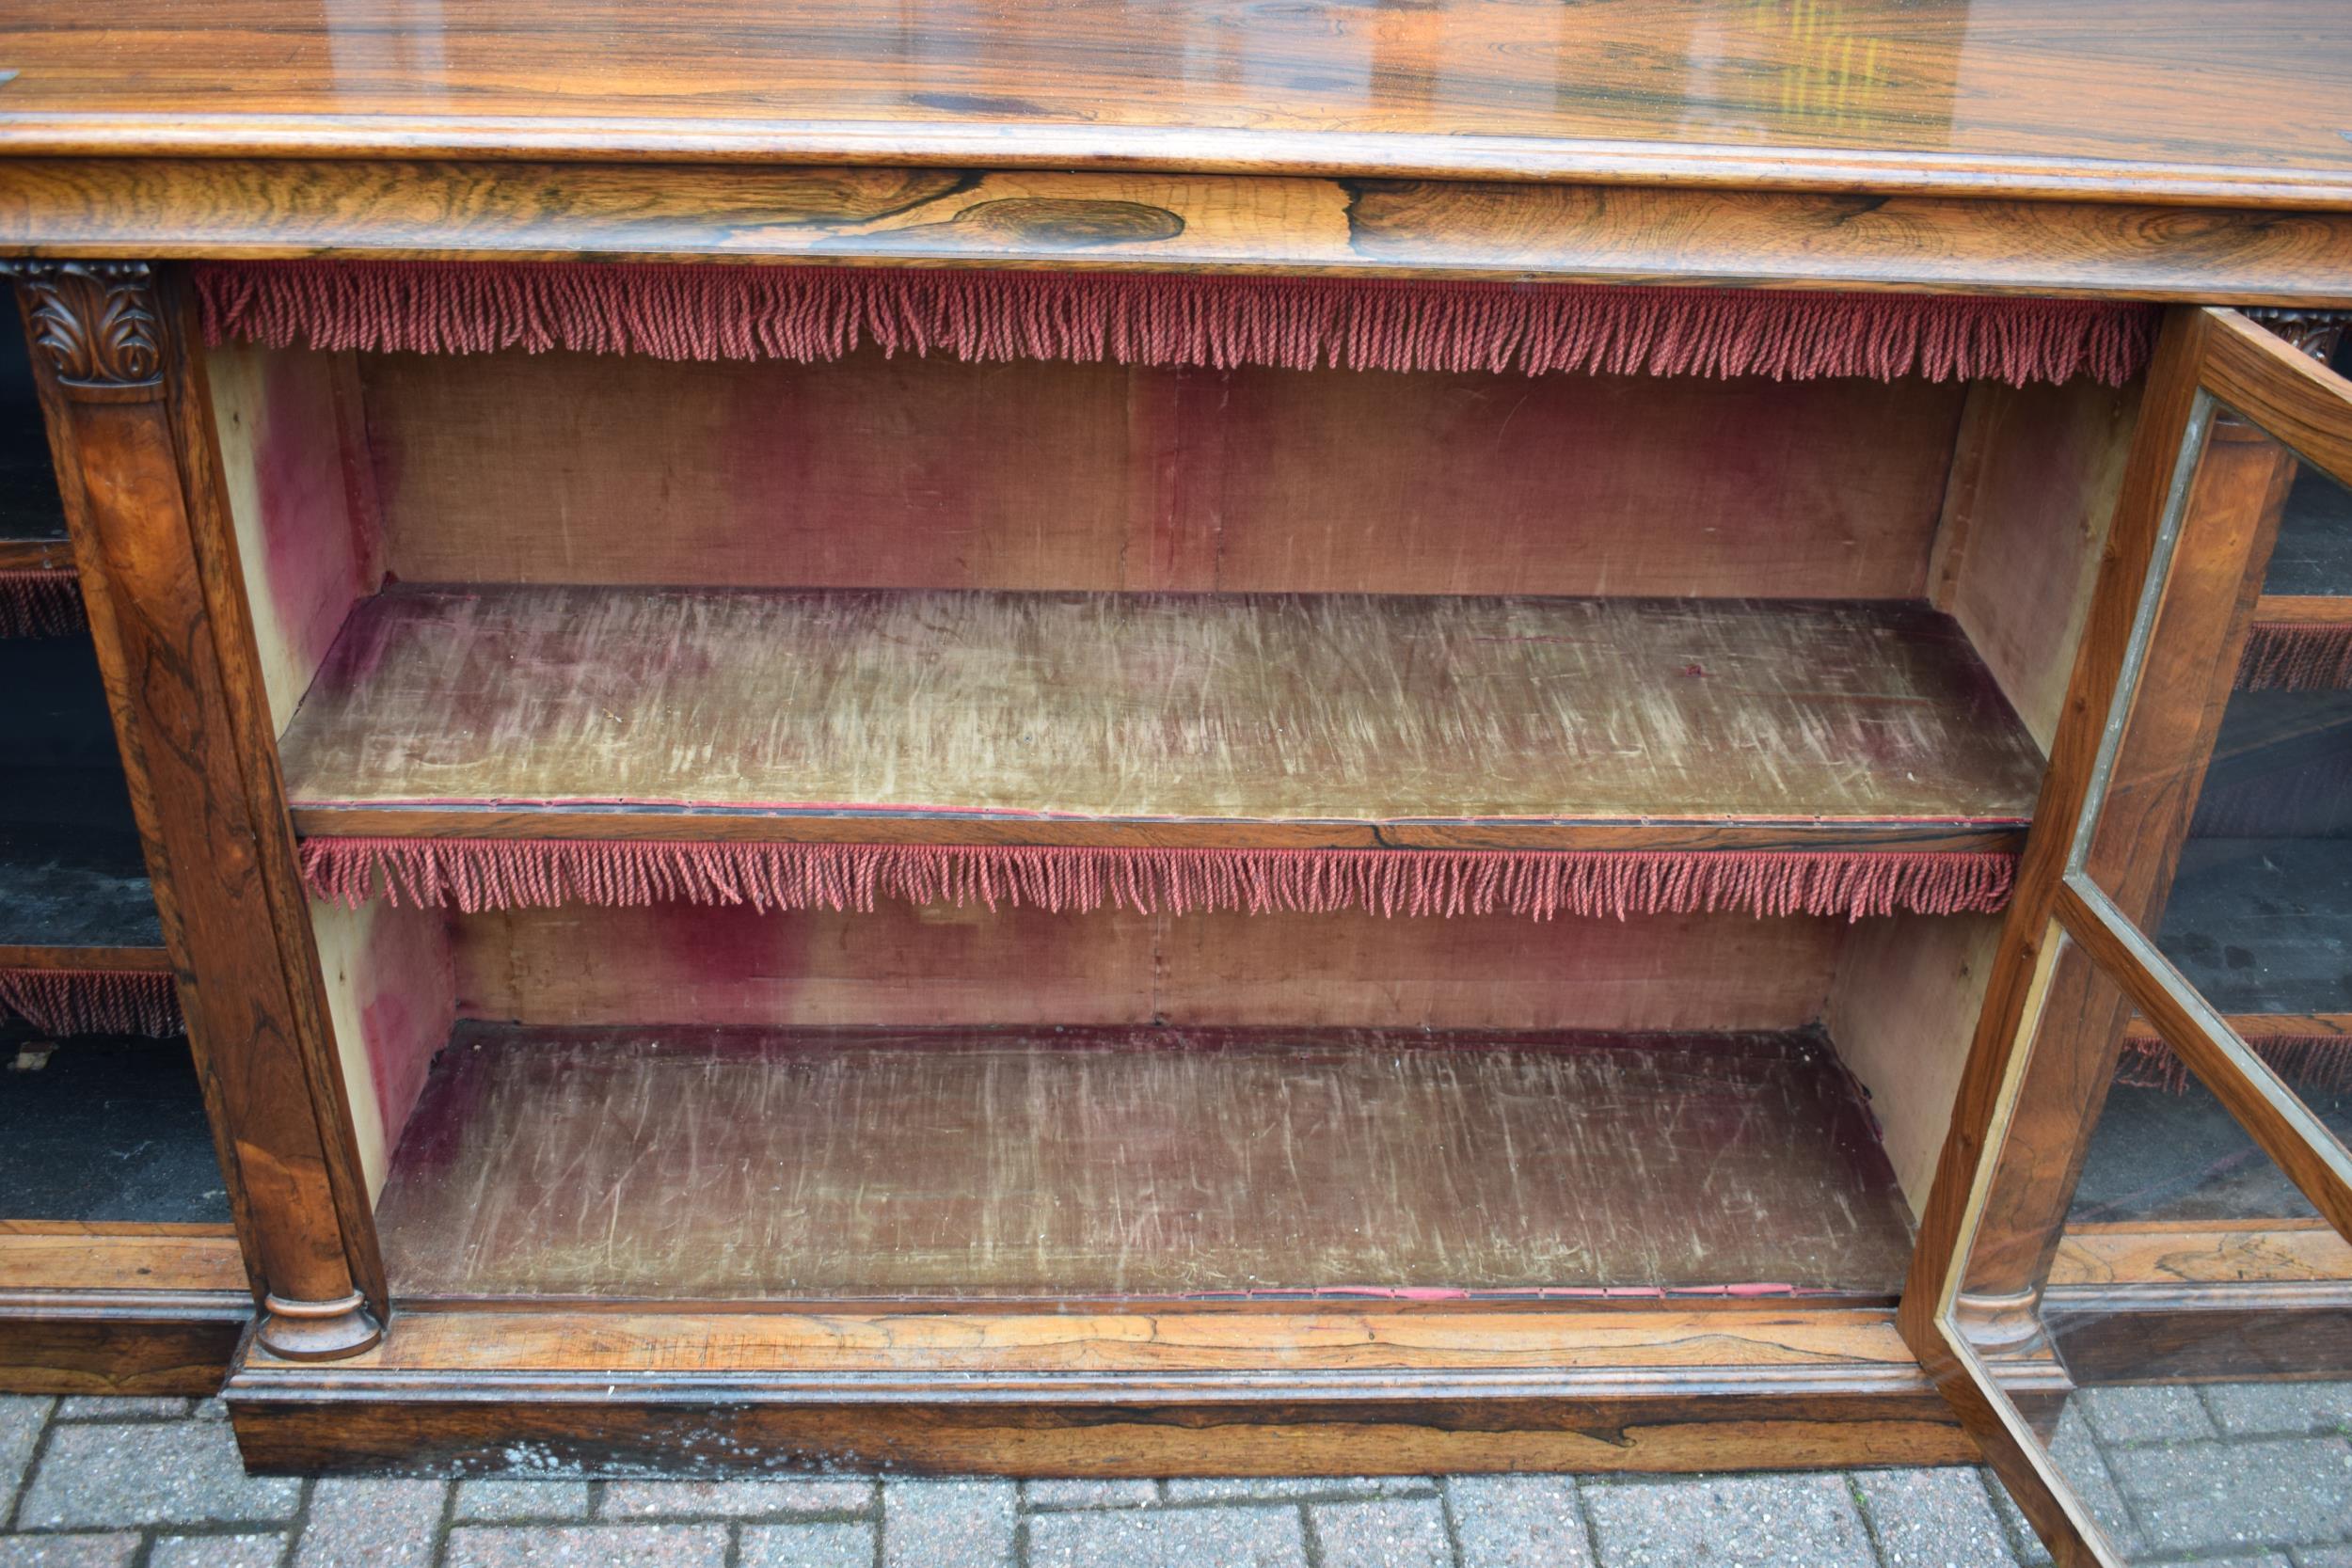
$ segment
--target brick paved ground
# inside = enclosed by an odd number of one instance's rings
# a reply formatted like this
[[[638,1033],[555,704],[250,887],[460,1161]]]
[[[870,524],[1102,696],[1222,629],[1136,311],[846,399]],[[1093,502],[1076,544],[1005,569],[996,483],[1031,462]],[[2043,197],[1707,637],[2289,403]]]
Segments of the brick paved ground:
[[[2007,1568],[2048,1560],[1981,1473],[1958,1469],[1613,1480],[1557,1477],[1260,1481],[945,1481],[850,1479],[739,1481],[253,1480],[244,1476],[218,1404],[180,1401],[0,1399],[0,1568]],[[2082,1399],[2061,1433],[2060,1450],[2102,1481],[2101,1504],[2157,1559],[2248,1568],[2352,1568],[2352,1383],[2236,1390],[2112,1390]],[[2246,1541],[2214,1539],[2195,1500],[2200,1489],[2230,1491],[2257,1533]]]

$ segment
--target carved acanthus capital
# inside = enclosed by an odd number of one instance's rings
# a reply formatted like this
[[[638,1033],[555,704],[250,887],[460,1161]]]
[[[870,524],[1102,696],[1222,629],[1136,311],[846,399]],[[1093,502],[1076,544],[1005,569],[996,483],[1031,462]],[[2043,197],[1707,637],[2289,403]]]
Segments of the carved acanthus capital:
[[[2247,317],[2306,354],[2325,361],[2331,357],[2347,326],[2352,326],[2352,311],[2286,308],[2248,308],[2243,312]]]
[[[161,396],[164,366],[163,336],[151,269],[148,262],[15,261],[0,264],[17,281],[25,297],[28,328],[33,345],[45,356],[66,394],[84,401],[139,401]]]

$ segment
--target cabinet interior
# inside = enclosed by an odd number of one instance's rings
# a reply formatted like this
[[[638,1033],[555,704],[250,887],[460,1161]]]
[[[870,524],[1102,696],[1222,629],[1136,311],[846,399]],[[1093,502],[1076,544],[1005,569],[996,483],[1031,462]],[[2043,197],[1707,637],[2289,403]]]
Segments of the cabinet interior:
[[[2030,816],[2137,399],[2135,387],[1137,368],[856,356],[830,365],[673,363],[620,356],[345,355],[226,346],[206,362],[262,668],[298,835],[689,838],[1323,848],[2014,848]],[[1989,913],[1408,913],[876,902],[872,908],[414,906],[312,903],[333,1029],[396,1296],[1261,1300],[1618,1293],[1893,1300],[1941,1142],[1998,917]]]

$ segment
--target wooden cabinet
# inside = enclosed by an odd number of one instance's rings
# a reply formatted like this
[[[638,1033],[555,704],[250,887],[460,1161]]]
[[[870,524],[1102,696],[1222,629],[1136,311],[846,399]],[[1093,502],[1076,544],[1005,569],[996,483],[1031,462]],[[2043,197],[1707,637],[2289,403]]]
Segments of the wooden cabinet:
[[[0,244],[13,250],[110,692],[147,752],[132,781],[265,1308],[228,1394],[254,1465],[754,1469],[834,1462],[1037,1475],[1778,1466],[1996,1458],[2008,1473],[2108,1353],[2235,1312],[2257,1346],[2338,1313],[2331,1291],[2132,1295],[2210,1215],[2101,1209],[2104,1175],[2223,1126],[2175,1085],[2206,1064],[2169,1013],[2052,958],[2051,920],[2086,943],[2079,833],[2108,835],[2113,904],[2216,999],[2232,1049],[2336,1083],[2339,630],[2334,510],[2255,427],[2327,468],[2342,382],[2308,355],[2352,299],[2352,145],[2276,106],[2346,89],[2328,12],[2282,2],[2194,49],[2208,92],[2177,87],[2185,13],[2152,2],[2135,25],[2028,4],[2000,31],[1961,5],[1827,8],[1804,29],[1764,8],[1602,4],[1538,19],[1499,0],[1405,12],[1177,13],[1147,36],[1123,8],[940,8],[882,44],[855,6],[707,16],[745,55],[675,56],[583,88],[643,21],[596,9],[344,26],[249,0],[194,28],[132,8],[156,71],[134,92],[65,29],[0,26],[28,63],[0,126]],[[2322,1211],[2222,1216],[2316,1270],[2342,1242]],[[2129,778],[2099,760],[2119,690],[2139,759]],[[231,95],[209,57],[267,37],[267,61]]]

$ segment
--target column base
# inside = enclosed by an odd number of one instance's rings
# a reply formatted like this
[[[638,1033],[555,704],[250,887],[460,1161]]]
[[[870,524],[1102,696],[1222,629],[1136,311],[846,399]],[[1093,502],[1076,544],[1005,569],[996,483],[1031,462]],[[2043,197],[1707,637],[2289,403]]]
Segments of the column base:
[[[382,1339],[382,1328],[369,1310],[363,1296],[356,1292],[345,1298],[326,1302],[287,1301],[273,1294],[265,1297],[256,1338],[261,1348],[278,1359],[293,1361],[324,1361],[348,1357],[374,1346]]]

